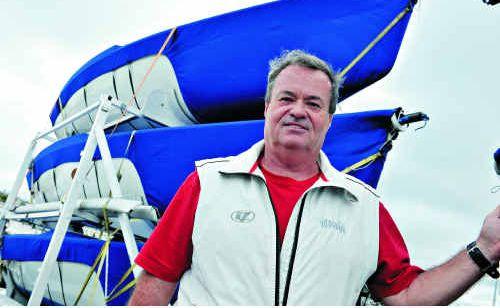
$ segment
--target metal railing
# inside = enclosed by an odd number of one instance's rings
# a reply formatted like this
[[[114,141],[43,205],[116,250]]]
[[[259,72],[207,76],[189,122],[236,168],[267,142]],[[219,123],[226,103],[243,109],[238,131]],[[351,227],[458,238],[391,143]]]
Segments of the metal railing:
[[[50,129],[35,136],[26,153],[4,206],[0,210],[0,237],[3,236],[6,224],[9,219],[20,219],[53,216],[58,218],[51,240],[43,261],[28,303],[31,306],[40,304],[65,236],[73,217],[82,215],[81,210],[101,207],[105,205],[116,214],[122,232],[127,252],[131,265],[138,252],[136,241],[131,227],[129,214],[135,208],[141,217],[154,217],[151,206],[142,206],[141,201],[127,200],[123,197],[116,171],[113,165],[109,147],[105,135],[104,130],[117,123],[105,123],[111,108],[118,108],[122,112],[133,116],[142,117],[140,113],[134,112],[123,103],[109,96],[101,96],[99,101],[54,126]],[[27,205],[16,208],[15,201],[19,193],[23,180],[29,169],[33,159],[33,155],[40,139],[54,140],[50,135],[88,114],[97,110],[94,122],[90,130],[76,171],[65,199],[60,202],[53,202],[49,204]],[[100,200],[81,200],[82,195],[81,186],[84,180],[86,170],[90,168],[94,154],[98,148],[100,152],[106,181],[111,190],[111,200],[106,201]],[[138,276],[140,269],[136,268],[133,275]]]

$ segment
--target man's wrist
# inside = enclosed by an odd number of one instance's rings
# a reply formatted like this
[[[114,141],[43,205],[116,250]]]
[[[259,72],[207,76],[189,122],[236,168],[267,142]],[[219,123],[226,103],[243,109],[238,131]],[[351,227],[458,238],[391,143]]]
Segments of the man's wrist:
[[[493,263],[496,261],[498,261],[498,257],[495,255],[494,254],[489,247],[492,245],[489,245],[485,242],[480,239],[482,238],[480,238],[476,240],[476,244],[477,246],[488,260],[492,263]]]
[[[479,268],[482,273],[486,273],[490,276],[495,279],[499,278],[500,274],[497,269],[500,262],[491,262],[491,261],[486,254],[485,256],[486,248],[483,253],[483,251],[476,241],[475,241],[467,245],[467,254],[474,262]]]

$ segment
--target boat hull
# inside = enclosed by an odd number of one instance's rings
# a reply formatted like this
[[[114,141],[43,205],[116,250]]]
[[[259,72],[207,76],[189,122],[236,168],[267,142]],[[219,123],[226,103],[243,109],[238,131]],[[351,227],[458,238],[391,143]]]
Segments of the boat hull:
[[[110,293],[130,266],[125,244],[121,242],[112,241],[109,250],[109,266],[107,270],[105,261],[100,274],[97,278],[98,266],[91,272],[91,268],[105,241],[84,237],[74,233],[68,233],[65,238],[58,257],[57,266],[55,266],[54,273],[50,276],[47,290],[44,295],[44,304],[53,305],[74,305],[77,297],[89,272],[93,273],[89,283],[83,293],[78,305],[125,305],[130,295],[130,291],[126,292],[115,299],[106,303],[105,295]],[[13,287],[17,292],[28,296],[32,290],[52,235],[52,233],[44,233],[40,234],[16,234],[4,235],[1,251],[3,260],[7,265],[3,272],[4,280],[9,283],[8,288]],[[122,287],[133,279],[129,276],[122,285]],[[139,244],[140,249],[143,244]]]

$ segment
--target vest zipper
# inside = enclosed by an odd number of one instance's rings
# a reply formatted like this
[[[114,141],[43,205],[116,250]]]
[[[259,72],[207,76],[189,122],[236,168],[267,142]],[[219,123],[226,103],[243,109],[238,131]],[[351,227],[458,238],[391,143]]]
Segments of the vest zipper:
[[[285,287],[282,305],[286,307],[287,303],[293,268],[296,253],[298,242],[300,227],[303,209],[305,204],[305,200],[307,195],[307,192],[302,199],[296,224],[295,231],[294,240],[292,248],[292,253],[290,258]]]
[[[280,281],[280,263],[281,243],[279,233],[279,229],[278,220],[274,203],[273,202],[269,189],[265,180],[260,177],[257,177],[262,180],[266,188],[270,202],[271,202],[273,212],[275,220],[276,242],[276,255],[275,278],[275,299],[274,306],[279,306],[280,296],[279,297]]]

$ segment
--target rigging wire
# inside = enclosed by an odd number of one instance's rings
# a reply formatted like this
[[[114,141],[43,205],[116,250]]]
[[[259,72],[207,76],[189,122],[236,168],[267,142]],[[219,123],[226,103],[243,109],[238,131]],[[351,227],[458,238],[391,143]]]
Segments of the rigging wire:
[[[173,36],[177,29],[177,27],[173,27],[169,33],[163,44],[153,59],[149,67],[134,93],[132,93],[132,97],[131,97],[126,105],[128,107],[132,106],[132,102],[136,100],[138,94],[141,90],[145,82],[149,76],[156,64],[159,58],[162,54],[168,44],[171,40]],[[120,122],[120,120],[124,118],[126,113],[122,112],[120,117],[116,122],[110,134],[109,133],[110,137],[116,130]]]
[[[369,52],[399,21],[401,21],[406,14],[412,11],[413,7],[413,3],[414,2],[410,1],[403,11],[402,11],[382,30],[352,61],[341,71],[339,75],[342,78]]]

